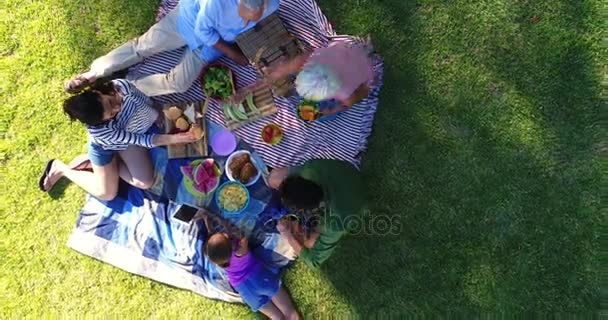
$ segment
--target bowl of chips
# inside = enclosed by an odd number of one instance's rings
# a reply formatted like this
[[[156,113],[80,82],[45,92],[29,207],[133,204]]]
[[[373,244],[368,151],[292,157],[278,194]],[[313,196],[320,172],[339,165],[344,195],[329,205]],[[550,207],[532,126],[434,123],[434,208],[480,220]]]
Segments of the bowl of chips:
[[[249,192],[245,186],[239,182],[235,181],[228,181],[221,185],[216,192],[216,203],[221,212],[230,215],[236,215],[242,213],[247,207],[250,200],[250,196]]]

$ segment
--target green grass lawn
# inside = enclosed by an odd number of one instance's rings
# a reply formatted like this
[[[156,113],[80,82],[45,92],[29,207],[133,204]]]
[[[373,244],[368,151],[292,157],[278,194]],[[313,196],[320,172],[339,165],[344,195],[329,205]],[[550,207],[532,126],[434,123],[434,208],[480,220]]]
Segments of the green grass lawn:
[[[584,313],[600,309],[599,225],[606,221],[600,210],[600,191],[603,187],[601,157],[606,156],[605,132],[600,128],[600,108],[607,107],[602,99],[601,79],[606,76],[605,24],[600,15],[602,0],[481,0],[477,1],[321,0],[321,6],[340,33],[371,34],[386,63],[385,85],[363,170],[370,191],[372,215],[398,215],[402,231],[396,236],[361,235],[348,237],[320,271],[314,271],[299,263],[287,273],[286,281],[301,312],[311,318],[330,315],[395,316],[410,314],[545,312]],[[0,319],[9,316],[76,315],[105,316],[109,312],[122,317],[242,317],[251,315],[247,308],[213,301],[138,277],[79,254],[67,248],[66,243],[85,193],[70,184],[60,198],[54,200],[37,190],[38,175],[47,158],[67,160],[84,151],[85,131],[79,124],[70,124],[61,111],[63,81],[88,66],[92,59],[144,31],[153,23],[157,2],[149,0],[50,0],[38,1],[4,0],[0,6],[0,187]]]

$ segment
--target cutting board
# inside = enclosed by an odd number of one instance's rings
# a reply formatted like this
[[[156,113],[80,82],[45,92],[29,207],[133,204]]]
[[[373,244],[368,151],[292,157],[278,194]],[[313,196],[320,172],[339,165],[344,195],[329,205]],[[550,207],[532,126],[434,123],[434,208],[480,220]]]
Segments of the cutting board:
[[[169,145],[167,147],[169,159],[207,157],[208,155],[208,136],[206,128],[206,124],[204,118],[197,118],[196,121],[203,130],[204,134],[202,139],[193,143]],[[193,104],[197,113],[205,114],[202,110],[203,106],[203,102],[196,102],[192,103],[179,103],[167,104],[163,106],[163,111],[175,105],[184,111],[189,105]],[[165,133],[171,133],[175,128],[174,122],[170,120],[165,116]]]
[[[256,107],[260,112],[260,113],[255,114],[249,109],[248,104],[244,103],[245,110],[248,117],[247,120],[237,121],[226,117],[225,113],[224,111],[225,124],[228,129],[233,130],[257,120],[274,114],[278,111],[274,101],[272,91],[269,85],[265,84],[259,84],[252,87],[244,88],[243,95],[249,92],[253,93],[253,100]],[[241,94],[241,90],[239,90],[239,95]],[[225,107],[224,103],[223,107]]]

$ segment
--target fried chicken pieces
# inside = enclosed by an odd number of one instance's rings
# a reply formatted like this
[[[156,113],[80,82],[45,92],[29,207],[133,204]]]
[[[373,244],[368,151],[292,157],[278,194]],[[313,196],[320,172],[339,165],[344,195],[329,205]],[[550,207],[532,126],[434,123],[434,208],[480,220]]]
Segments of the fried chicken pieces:
[[[245,184],[247,183],[254,177],[258,174],[257,168],[253,164],[249,154],[244,154],[237,156],[233,159],[229,165],[229,168],[234,178]]]

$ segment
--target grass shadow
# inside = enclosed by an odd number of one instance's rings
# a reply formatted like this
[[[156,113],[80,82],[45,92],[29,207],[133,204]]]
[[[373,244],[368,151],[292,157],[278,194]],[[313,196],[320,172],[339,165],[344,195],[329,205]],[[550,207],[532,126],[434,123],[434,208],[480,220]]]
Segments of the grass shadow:
[[[497,312],[550,311],[587,312],[598,308],[597,265],[594,261],[599,250],[594,236],[599,220],[598,207],[599,173],[592,150],[597,140],[595,121],[600,107],[599,82],[595,76],[589,44],[578,37],[589,33],[584,28],[590,22],[589,10],[567,1],[534,3],[528,1],[483,3],[369,1],[343,1],[336,4],[320,4],[341,33],[372,33],[379,51],[385,58],[386,77],[372,139],[363,169],[370,193],[373,217],[398,215],[402,224],[399,236],[360,235],[344,238],[335,255],[321,268],[336,288],[361,315],[443,314],[449,312]],[[561,34],[563,41],[553,41],[549,47],[542,37],[552,37],[556,27],[541,30],[534,40],[521,30],[534,14],[545,10],[558,22],[578,28]]]

